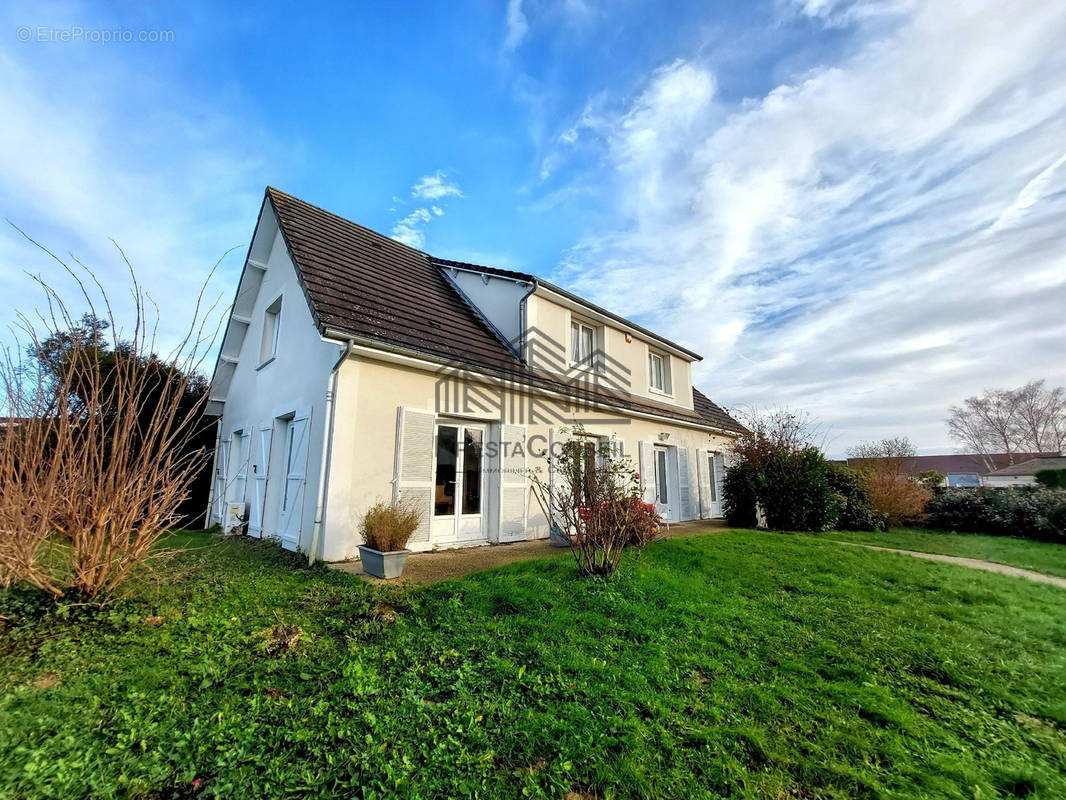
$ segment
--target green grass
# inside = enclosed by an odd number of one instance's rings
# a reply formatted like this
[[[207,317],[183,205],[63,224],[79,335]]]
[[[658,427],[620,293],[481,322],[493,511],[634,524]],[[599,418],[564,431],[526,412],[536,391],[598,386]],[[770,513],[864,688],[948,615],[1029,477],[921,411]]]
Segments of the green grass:
[[[598,798],[971,798],[1066,797],[1066,592],[1056,587],[812,539],[751,532],[734,532],[654,544],[643,552],[627,552],[620,575],[603,583],[578,579],[568,556],[522,563],[412,592],[370,586],[344,574],[301,568],[299,560],[266,544],[187,535],[172,542],[194,547],[103,612],[73,606],[47,612],[22,593],[0,598],[0,797],[370,797]],[[289,651],[271,645],[270,627],[298,626],[301,637]]]
[[[1066,545],[1020,538],[908,528],[893,528],[885,532],[846,532],[834,531],[815,535],[823,538],[932,553],[981,559],[1066,578]]]

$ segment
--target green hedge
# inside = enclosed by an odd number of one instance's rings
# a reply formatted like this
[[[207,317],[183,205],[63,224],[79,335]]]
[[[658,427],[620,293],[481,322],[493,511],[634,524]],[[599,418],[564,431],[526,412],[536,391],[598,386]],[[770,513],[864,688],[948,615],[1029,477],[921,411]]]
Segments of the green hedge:
[[[1066,469],[1046,469],[1035,472],[1035,478],[1038,484],[1048,488],[1062,488],[1066,489]]]
[[[1021,537],[1066,543],[1066,490],[1045,488],[1016,487],[1012,488],[950,488],[937,491],[927,508],[928,520],[929,527],[958,531]]]
[[[753,527],[756,523],[756,505],[760,502],[765,512],[767,524],[772,530],[825,531],[837,528],[849,530],[877,530],[883,528],[883,521],[871,506],[869,496],[861,476],[845,466],[828,464],[816,448],[792,451],[782,448],[766,455],[761,468],[743,464],[731,467],[727,472],[723,488],[724,513],[729,524],[738,527]]]

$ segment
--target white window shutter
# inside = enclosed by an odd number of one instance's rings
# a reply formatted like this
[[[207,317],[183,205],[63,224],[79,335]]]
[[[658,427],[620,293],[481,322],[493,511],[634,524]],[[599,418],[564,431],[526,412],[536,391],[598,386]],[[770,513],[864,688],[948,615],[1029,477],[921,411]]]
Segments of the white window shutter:
[[[655,503],[657,495],[654,456],[654,445],[650,442],[640,441],[639,446],[639,468],[644,501],[648,503]]]
[[[725,457],[721,454],[714,455],[715,463],[716,495],[720,509],[723,498],[724,479],[726,470]]]
[[[236,470],[235,485],[233,495],[233,502],[245,503],[247,499],[247,477],[251,459],[251,430],[249,426],[245,426],[242,430],[240,441],[239,463],[236,464]]]
[[[272,432],[272,422],[266,422],[259,426],[256,439],[253,443],[254,453],[252,458],[254,487],[249,512],[249,533],[254,536],[263,537],[263,526],[265,507],[265,496],[269,466]]]
[[[708,461],[710,454],[704,450],[697,450],[696,454],[697,474],[699,486],[699,502],[700,518],[705,519],[711,517],[711,490],[710,483],[711,479],[710,468]]]
[[[684,447],[677,447],[678,463],[679,487],[680,515],[681,520],[690,520],[696,516],[693,511],[689,456],[689,449]]]
[[[393,485],[394,489],[394,500],[413,497],[424,513],[418,528],[411,537],[410,543],[424,543],[429,541],[434,481],[433,477],[435,413],[400,407],[398,413]]]
[[[500,454],[501,477],[500,475],[500,520],[499,539],[502,543],[527,539],[528,489],[528,480],[526,472],[526,426],[503,424],[501,428],[502,447]]]

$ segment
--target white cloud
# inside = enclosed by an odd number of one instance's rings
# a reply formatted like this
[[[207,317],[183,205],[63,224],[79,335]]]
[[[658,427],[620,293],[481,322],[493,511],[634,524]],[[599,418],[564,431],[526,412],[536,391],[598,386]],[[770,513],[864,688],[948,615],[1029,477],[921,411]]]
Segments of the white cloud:
[[[988,385],[1007,385],[1038,376],[1066,382],[1060,343],[1066,335],[1066,186],[1061,133],[1066,116],[1065,8],[1059,3],[1026,3],[1005,16],[999,4],[942,2],[920,5],[807,3],[816,16],[848,13],[853,43],[848,59],[800,75],[757,99],[729,105],[717,100],[715,76],[702,64],[678,60],[653,73],[636,99],[595,126],[615,182],[618,227],[589,234],[570,254],[558,279],[608,306],[633,315],[706,354],[696,379],[717,401],[803,404],[835,426],[842,449],[858,437],[907,432],[922,445],[947,446],[942,420],[948,405]],[[884,25],[888,13],[901,15],[897,25]],[[876,11],[879,24],[863,26]]]
[[[451,196],[462,197],[462,192],[457,184],[449,181],[444,171],[439,171],[422,177],[412,186],[411,194],[412,198],[427,200],[435,200]]]
[[[529,24],[522,8],[522,0],[508,0],[506,12],[506,34],[503,47],[505,51],[514,51],[520,45],[527,35],[529,30]]]
[[[431,219],[431,212],[425,208],[417,208],[401,220],[397,222],[392,231],[392,238],[403,243],[415,248],[421,248],[425,242],[425,234],[421,227]]]

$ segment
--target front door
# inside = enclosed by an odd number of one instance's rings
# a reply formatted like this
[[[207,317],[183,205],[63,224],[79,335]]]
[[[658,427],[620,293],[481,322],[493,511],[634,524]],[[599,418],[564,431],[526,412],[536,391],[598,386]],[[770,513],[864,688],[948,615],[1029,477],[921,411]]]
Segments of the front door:
[[[433,545],[445,546],[483,542],[487,540],[487,528],[485,524],[483,475],[485,430],[483,426],[441,422],[435,426],[435,452],[434,473],[435,479],[431,526],[431,541]]]

